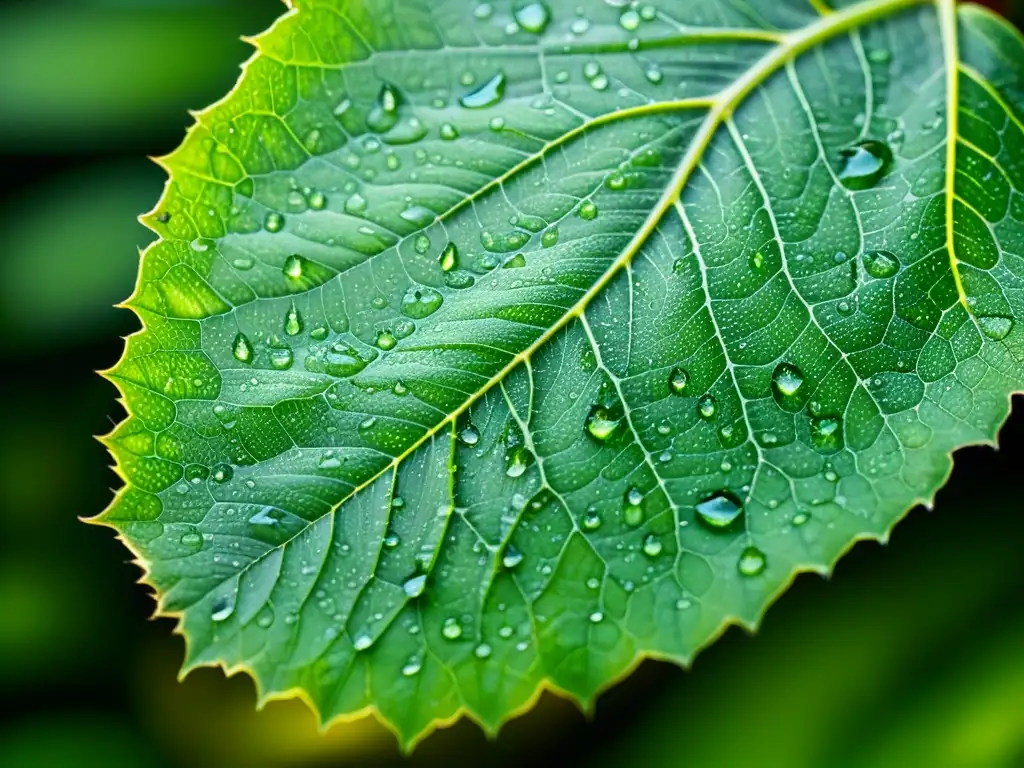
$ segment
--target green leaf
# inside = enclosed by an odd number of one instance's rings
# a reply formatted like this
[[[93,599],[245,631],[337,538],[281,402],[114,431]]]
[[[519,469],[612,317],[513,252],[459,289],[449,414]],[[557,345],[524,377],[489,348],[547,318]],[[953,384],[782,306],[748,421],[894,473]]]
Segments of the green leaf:
[[[252,673],[262,698],[300,694],[328,721],[373,709],[408,745],[464,712],[491,731],[551,687],[586,706],[646,655],[687,663],[731,622],[751,627],[800,570],[826,572],[857,539],[884,538],[909,507],[930,501],[951,469],[951,450],[993,440],[1024,373],[1024,148],[1021,38],[991,15],[953,2],[757,0],[640,5],[566,2],[478,4],[464,0],[298,2],[257,44],[237,89],[199,118],[182,147],[164,161],[172,180],[148,223],[162,238],[146,251],[131,306],[145,323],[111,376],[131,413],[107,438],[127,483],[100,520],[118,529],[145,568],[163,615],[177,616],[187,641],[186,669],[211,663]]]

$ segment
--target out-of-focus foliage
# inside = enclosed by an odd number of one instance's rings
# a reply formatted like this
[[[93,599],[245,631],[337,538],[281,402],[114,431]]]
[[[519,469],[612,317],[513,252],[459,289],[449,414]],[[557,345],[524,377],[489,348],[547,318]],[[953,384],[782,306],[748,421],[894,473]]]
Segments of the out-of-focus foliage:
[[[7,29],[10,8],[40,16],[36,26],[54,34],[37,57],[59,59],[60,13],[86,6],[95,17],[132,11],[139,22],[130,32],[141,40],[156,40],[168,9],[200,28],[211,12],[234,18],[203,53],[228,64],[208,67],[209,81],[191,83],[188,91],[148,93],[158,103],[151,119],[120,118],[111,131],[60,116],[36,120],[37,132],[5,132],[13,119],[6,103],[0,111],[0,148],[7,173],[0,243],[0,308],[8,331],[0,393],[7,405],[0,434],[0,657],[0,766],[227,766],[263,767],[394,763],[393,737],[370,719],[335,727],[321,738],[308,711],[298,702],[275,702],[255,713],[251,681],[203,669],[175,683],[182,647],[165,622],[151,622],[152,601],[130,582],[140,573],[105,532],[76,521],[101,509],[118,481],[108,470],[106,452],[89,436],[109,429],[111,388],[92,373],[116,361],[121,345],[113,336],[136,329],[130,315],[108,305],[126,296],[146,233],[132,219],[158,196],[164,175],[137,157],[167,152],[178,142],[188,107],[200,107],[227,89],[248,49],[234,36],[263,30],[282,6],[275,0],[186,2],[34,0],[0,5],[0,37]],[[770,765],[862,767],[912,765],[1017,768],[1024,763],[1024,685],[1020,673],[1024,631],[1017,620],[1024,580],[1016,553],[1024,536],[1018,475],[1024,456],[1021,402],[1001,437],[1002,450],[974,449],[957,455],[956,470],[933,513],[915,509],[886,546],[858,545],[829,581],[803,576],[771,612],[756,638],[732,630],[687,672],[651,661],[601,699],[590,722],[565,701],[546,695],[533,713],[506,726],[493,744],[468,723],[440,732],[414,752],[412,765],[455,761],[518,766],[570,751],[578,763],[677,765],[686,745],[688,766]],[[51,325],[6,283],[20,272],[25,293],[43,289],[50,308],[65,301],[76,308]],[[24,271],[69,268],[78,253],[86,268],[71,280],[41,288],[24,282]],[[86,225],[74,209],[111,211],[84,244]],[[126,73],[109,65],[111,91]],[[87,299],[78,291],[86,282],[98,292]],[[73,194],[88,181],[91,200]],[[121,187],[139,188],[134,203]],[[64,96],[74,104],[73,77]],[[89,64],[68,57],[66,67]]]

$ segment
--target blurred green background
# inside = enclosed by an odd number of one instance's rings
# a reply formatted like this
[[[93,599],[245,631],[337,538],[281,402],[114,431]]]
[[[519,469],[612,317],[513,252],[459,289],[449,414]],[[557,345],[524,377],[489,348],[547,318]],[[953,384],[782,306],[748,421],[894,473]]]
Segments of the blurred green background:
[[[0,151],[6,171],[0,244],[0,320],[6,332],[0,392],[8,407],[0,434],[0,668],[0,766],[294,766],[395,764],[401,762],[389,733],[372,719],[336,726],[320,737],[310,713],[298,702],[276,702],[257,714],[250,680],[203,669],[179,684],[176,677],[183,646],[168,620],[149,621],[152,605],[126,552],[108,530],[82,525],[77,518],[100,512],[118,483],[104,450],[91,438],[122,417],[112,387],[93,373],[116,362],[123,336],[137,327],[130,313],[112,308],[132,287],[139,250],[151,237],[134,219],[155,204],[164,174],[145,157],[173,150],[190,121],[185,109],[205,106],[228,91],[250,50],[237,36],[262,31],[283,8],[275,0],[34,0],[0,3]],[[954,475],[931,512],[916,508],[886,545],[860,544],[828,580],[804,575],[770,612],[756,638],[732,629],[688,671],[651,661],[603,696],[589,718],[551,694],[489,741],[468,721],[437,733],[418,748],[410,762],[511,765],[557,756],[563,763],[711,766],[1024,766],[1024,401],[1001,434],[1002,451],[974,447],[958,453]],[[1005,3],[1002,10],[1023,17],[1021,3]]]

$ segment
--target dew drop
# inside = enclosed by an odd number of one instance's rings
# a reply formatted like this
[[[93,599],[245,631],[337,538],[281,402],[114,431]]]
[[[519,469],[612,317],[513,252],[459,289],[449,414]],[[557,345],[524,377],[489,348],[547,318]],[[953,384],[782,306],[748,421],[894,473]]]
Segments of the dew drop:
[[[792,522],[793,526],[798,527],[805,525],[808,521],[810,516],[805,512],[799,512],[792,518]]]
[[[431,243],[430,238],[422,234],[417,236],[414,242],[414,248],[416,252],[422,255],[427,253],[430,249]]]
[[[721,530],[729,527],[740,518],[744,511],[742,502],[730,492],[724,490],[715,493],[695,505],[695,510],[700,521],[711,528],[717,530]]]
[[[420,228],[427,226],[435,220],[436,214],[430,209],[420,205],[413,205],[403,210],[400,214],[402,219]]]
[[[354,193],[345,201],[345,211],[350,214],[355,215],[365,212],[368,206],[367,200],[360,193]]]
[[[397,342],[396,338],[390,331],[382,331],[378,333],[375,342],[376,346],[382,350],[387,351],[393,349]]]
[[[644,540],[643,545],[643,551],[646,556],[653,558],[661,554],[663,547],[662,543],[659,537],[653,534],[649,534]]]
[[[551,16],[550,11],[545,3],[541,2],[531,2],[516,9],[514,13],[515,20],[522,29],[533,34],[540,34],[544,32],[550,21]]]
[[[559,231],[557,226],[553,226],[544,231],[541,237],[541,243],[543,247],[548,248],[552,247],[557,244],[559,237]]]
[[[287,312],[284,327],[285,333],[290,336],[295,336],[302,332],[304,325],[301,315],[293,303]]]
[[[460,134],[455,126],[449,123],[444,123],[440,129],[440,136],[443,140],[452,141],[458,138]]]
[[[741,555],[737,566],[741,575],[748,577],[756,576],[762,573],[765,569],[767,562],[764,553],[755,547],[750,546],[746,548]]]
[[[601,525],[602,520],[598,512],[595,508],[589,508],[585,513],[582,519],[582,526],[584,530],[591,531],[597,530]]]
[[[202,545],[202,535],[198,532],[193,530],[185,533],[180,538],[180,543],[187,548],[194,550],[198,550]]]
[[[233,476],[233,468],[227,464],[218,464],[212,468],[211,475],[211,479],[216,483],[221,484],[229,481]]]
[[[668,383],[671,393],[675,395],[683,395],[687,388],[689,381],[689,376],[685,369],[678,367],[671,372]]]
[[[588,200],[582,203],[579,208],[579,215],[581,219],[589,221],[596,219],[598,215],[598,208],[596,204]]]
[[[522,553],[510,545],[506,549],[502,559],[502,565],[507,569],[513,569],[522,563],[524,557]]]
[[[271,212],[266,215],[264,222],[264,227],[268,232],[275,233],[281,230],[283,226],[284,220],[282,215],[275,212]]]
[[[323,210],[326,204],[326,197],[321,191],[313,191],[308,198],[309,207],[315,210]]]
[[[454,617],[449,617],[444,622],[442,628],[442,634],[446,639],[455,640],[461,637],[462,633],[462,628]]]
[[[288,370],[293,364],[294,357],[291,348],[277,348],[271,350],[270,356],[270,360],[272,367],[278,370]]]
[[[530,454],[525,448],[521,447],[512,448],[506,452],[506,475],[511,478],[519,478],[528,470]]]
[[[592,407],[586,419],[586,430],[591,437],[600,442],[606,442],[614,436],[622,424],[624,418],[620,408],[610,407],[598,404]]]
[[[866,140],[841,150],[838,177],[847,188],[854,190],[863,190],[871,188],[885,175],[892,161],[892,152],[887,144],[874,140]]]
[[[222,622],[228,619],[235,611],[235,594],[233,591],[230,595],[222,596],[217,598],[212,605],[211,618],[213,622]]]
[[[620,15],[619,22],[620,26],[627,31],[634,31],[639,27],[641,19],[639,13],[635,10],[631,8],[626,10]]]
[[[1006,338],[1014,328],[1015,321],[1012,317],[995,315],[984,315],[976,318],[978,324],[983,333],[988,337],[996,341],[1000,341]]]
[[[402,667],[401,672],[404,677],[412,677],[419,673],[422,668],[422,663],[417,659],[411,659]]]
[[[866,252],[863,256],[863,262],[866,272],[872,277],[878,279],[885,279],[891,277],[897,273],[900,267],[900,263],[896,255],[890,251],[882,250]]]
[[[404,582],[403,587],[403,592],[410,598],[415,598],[422,594],[424,590],[427,578],[426,574],[421,574],[411,578]]]
[[[604,618],[603,612],[596,611],[590,614],[589,619],[591,622],[596,624],[602,622]]]
[[[792,412],[798,411],[802,407],[804,398],[801,396],[804,385],[804,376],[800,369],[789,363],[780,363],[775,369],[772,375],[771,382],[773,394],[776,400],[783,408]]]
[[[623,510],[623,519],[626,524],[633,527],[639,526],[644,521],[644,513],[642,505],[643,499],[643,495],[641,491],[635,487],[629,489],[625,496],[625,506]]]
[[[384,83],[378,93],[377,99],[366,117],[366,126],[375,133],[386,133],[398,123],[398,113],[399,97],[397,92],[391,84]]]
[[[236,336],[232,348],[233,356],[240,362],[248,364],[252,362],[253,356],[253,349],[248,339],[244,334],[240,332]]]
[[[459,101],[464,108],[475,109],[485,108],[493,106],[500,102],[504,96],[506,84],[506,77],[504,73],[499,72],[475,90],[461,97]]]
[[[450,272],[458,266],[458,248],[453,242],[449,242],[445,247],[439,256],[438,261],[443,271]]]
[[[717,403],[715,397],[707,393],[699,399],[697,408],[700,417],[705,420],[710,420],[714,418],[717,410]]]
[[[373,639],[370,634],[364,630],[357,633],[353,639],[353,646],[356,651],[363,651],[369,649],[373,643]]]

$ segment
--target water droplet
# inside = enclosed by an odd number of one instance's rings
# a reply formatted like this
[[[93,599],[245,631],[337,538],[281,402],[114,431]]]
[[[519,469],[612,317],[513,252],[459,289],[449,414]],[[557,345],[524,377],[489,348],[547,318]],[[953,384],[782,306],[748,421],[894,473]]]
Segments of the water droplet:
[[[218,464],[212,468],[211,477],[216,483],[224,483],[230,480],[233,476],[233,468],[227,464]]]
[[[528,468],[530,460],[530,453],[523,447],[511,448],[506,453],[506,476],[513,478],[517,478],[522,476]]]
[[[326,204],[326,197],[321,191],[313,191],[308,198],[309,207],[315,210],[323,210]]]
[[[700,417],[705,420],[710,420],[714,418],[717,410],[717,402],[713,395],[707,394],[699,399],[697,407]]]
[[[357,633],[353,639],[353,646],[356,651],[363,651],[369,649],[373,643],[373,638],[369,633],[364,630]]]
[[[771,382],[773,394],[776,400],[783,408],[792,412],[798,411],[802,407],[804,399],[801,395],[804,384],[804,376],[800,369],[789,363],[780,363],[775,369],[772,375]]]
[[[324,371],[330,375],[341,377],[351,376],[363,370],[367,366],[367,361],[363,360],[355,349],[346,344],[340,342],[333,345],[325,357],[323,363]]]
[[[270,212],[265,216],[264,227],[269,232],[276,233],[282,229],[284,221],[283,216],[275,212]]]
[[[252,362],[253,356],[253,349],[248,339],[244,334],[240,332],[236,336],[232,348],[233,356],[240,362],[248,364]]]
[[[765,555],[758,548],[750,546],[746,548],[742,553],[738,562],[738,569],[741,575],[751,577],[761,574],[765,569],[767,563]]]
[[[627,31],[634,31],[640,26],[640,17],[639,13],[631,8],[631,9],[626,10],[620,15],[619,22],[620,26]]]
[[[792,519],[792,524],[797,527],[805,525],[808,521],[810,517],[806,512],[798,512]]]
[[[524,558],[523,554],[510,545],[506,549],[502,559],[502,565],[507,569],[512,569],[521,564]]]
[[[897,273],[900,267],[900,263],[897,256],[892,252],[884,250],[866,252],[863,256],[863,261],[866,272],[872,277],[879,279],[885,279],[891,277]]]
[[[474,10],[474,15],[477,19],[484,20],[490,18],[493,12],[493,8],[490,3],[484,2],[477,6]]]
[[[888,145],[882,142],[873,140],[866,140],[841,150],[838,177],[847,188],[854,190],[864,190],[873,186],[885,175],[892,160],[892,152]]]
[[[459,133],[456,127],[449,123],[444,123],[440,129],[440,136],[443,140],[452,141],[459,137]]]
[[[653,84],[658,84],[662,82],[664,76],[662,70],[657,65],[652,63],[645,69],[645,76],[648,81]]]
[[[506,77],[504,73],[499,72],[475,90],[461,97],[459,101],[461,105],[466,108],[475,109],[491,107],[500,102],[504,95],[506,84]]]
[[[457,267],[458,259],[458,248],[453,242],[449,242],[445,247],[439,257],[438,261],[443,271],[450,272]]]
[[[644,512],[642,506],[644,495],[638,488],[633,487],[626,492],[625,499],[625,506],[623,510],[623,518],[625,523],[633,527],[639,526],[643,522],[644,516]]]
[[[515,20],[522,29],[533,34],[539,34],[543,33],[550,21],[550,12],[547,6],[542,2],[532,2],[516,9],[514,13]]]
[[[454,617],[449,617],[444,622],[442,628],[442,634],[446,639],[455,640],[461,637],[462,633],[462,628]]]
[[[695,510],[701,522],[714,529],[719,530],[727,528],[740,518],[744,511],[742,502],[738,498],[728,491],[723,490],[715,493],[695,505]]]
[[[385,351],[393,349],[397,342],[396,338],[390,331],[382,331],[378,333],[375,342],[376,346]]]
[[[492,654],[492,649],[490,645],[486,643],[481,643],[474,648],[474,653],[477,658],[484,659],[488,658]]]
[[[477,445],[480,439],[480,433],[473,424],[467,424],[458,434],[458,439],[465,445],[471,447]]]
[[[624,175],[620,172],[616,171],[609,175],[605,180],[605,185],[609,190],[616,191],[621,191],[627,187],[627,181]]]
[[[305,259],[299,255],[294,254],[287,257],[283,265],[282,270],[283,274],[288,278],[294,280],[300,280],[303,278],[305,266]]]
[[[278,370],[288,370],[293,364],[294,359],[292,349],[285,347],[281,348],[272,349],[270,353],[270,360],[272,367]]]
[[[644,539],[643,546],[643,551],[645,555],[653,558],[659,556],[663,549],[662,541],[655,534],[650,534]]]
[[[596,508],[589,508],[586,511],[582,519],[582,525],[585,531],[595,531],[600,527],[602,520]]]
[[[586,419],[586,429],[592,438],[603,443],[613,437],[620,427],[624,418],[620,408],[608,407],[599,404],[592,407]]]
[[[760,271],[763,267],[764,263],[764,254],[760,251],[756,251],[750,258],[750,267],[756,271]]]
[[[579,216],[584,220],[590,221],[595,219],[598,215],[598,207],[591,201],[587,200],[582,203],[579,208]]]
[[[295,336],[302,332],[304,325],[301,315],[293,303],[289,309],[285,319],[284,330],[287,335],[291,336]]]
[[[400,215],[402,219],[420,228],[427,226],[435,220],[436,214],[430,209],[420,205],[413,205],[401,211]]]
[[[404,677],[412,677],[419,673],[422,668],[422,663],[417,659],[411,659],[402,667],[401,672]]]
[[[988,337],[996,341],[1000,341],[1006,338],[1014,328],[1015,321],[1012,317],[995,315],[984,315],[976,318],[978,324],[983,333]]]
[[[559,230],[557,226],[553,226],[544,231],[541,237],[541,243],[544,248],[549,248],[557,244],[559,237]]]
[[[233,591],[231,594],[219,597],[213,602],[211,613],[211,619],[215,622],[222,622],[228,619],[234,613],[235,607],[236,596]]]
[[[422,594],[424,590],[427,578],[426,574],[421,574],[410,578],[403,583],[403,592],[410,598],[415,598]]]
[[[395,126],[398,121],[398,113],[399,97],[397,92],[390,84],[384,83],[378,93],[376,101],[367,115],[366,124],[369,129],[376,133],[385,133]]]
[[[243,271],[246,271],[253,268],[255,261],[249,257],[239,257],[232,260],[232,266],[236,269]]]
[[[837,451],[842,447],[843,441],[842,427],[840,417],[825,415],[812,417],[810,427],[811,439],[814,447],[820,451],[831,452]]]
[[[678,367],[671,372],[669,379],[669,388],[672,394],[679,395],[683,395],[689,382],[689,376],[685,369]]]
[[[180,538],[180,543],[187,548],[194,550],[201,548],[203,539],[201,534],[198,531],[192,530],[183,534]]]
[[[592,623],[600,623],[604,617],[603,613],[599,611],[596,611],[590,614],[589,619]]]
[[[354,193],[345,201],[345,211],[350,214],[357,215],[366,211],[368,204],[366,199],[360,193]]]

